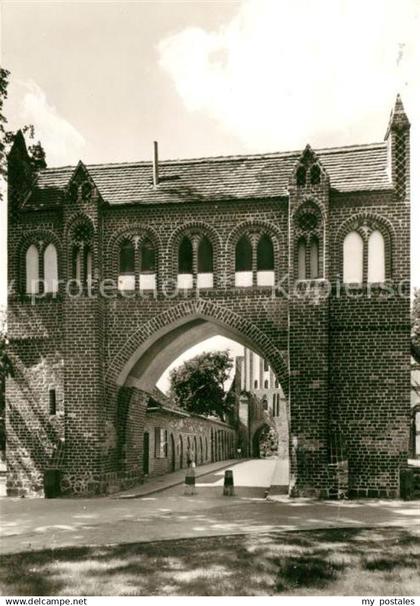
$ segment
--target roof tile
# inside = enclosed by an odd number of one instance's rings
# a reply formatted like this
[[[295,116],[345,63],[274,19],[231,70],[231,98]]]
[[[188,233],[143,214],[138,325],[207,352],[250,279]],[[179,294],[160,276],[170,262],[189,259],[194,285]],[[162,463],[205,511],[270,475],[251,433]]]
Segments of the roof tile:
[[[155,189],[152,184],[152,162],[143,162],[87,165],[87,169],[95,182],[103,199],[113,205],[119,205],[131,203],[144,204],[253,198],[267,198],[287,196],[287,184],[295,164],[302,152],[289,152],[260,155],[216,157],[186,160],[166,160],[159,163],[160,184]],[[331,187],[341,192],[390,189],[391,185],[387,172],[387,143],[374,144],[318,150],[317,155],[329,175]],[[48,206],[61,203],[62,194],[74,171],[74,166],[45,169],[39,173],[34,193],[27,206]]]

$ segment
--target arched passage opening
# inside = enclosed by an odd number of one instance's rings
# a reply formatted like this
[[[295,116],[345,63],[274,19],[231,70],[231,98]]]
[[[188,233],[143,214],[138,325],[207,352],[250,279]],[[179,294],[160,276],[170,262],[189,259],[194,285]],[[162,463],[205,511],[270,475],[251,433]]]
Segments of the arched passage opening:
[[[256,370],[256,359],[262,359],[258,372],[262,373],[257,383],[259,390],[272,390],[284,385],[283,393],[287,394],[287,370],[281,342],[275,344],[254,325],[235,315],[223,313],[220,317],[202,309],[191,312],[175,320],[173,314],[162,323],[157,316],[152,326],[144,325],[129,338],[109,369],[107,375],[108,383],[115,381],[114,388],[117,392],[123,390],[132,394],[124,422],[133,425],[129,431],[118,428],[118,435],[125,436],[126,442],[118,450],[125,453],[125,464],[119,468],[130,473],[135,467],[135,456],[141,456],[142,445],[140,436],[145,434],[144,418],[150,442],[149,475],[168,472],[187,466],[188,441],[196,465],[230,458],[238,450],[238,436],[237,427],[216,419],[210,419],[211,423],[206,425],[204,420],[200,430],[191,429],[191,420],[187,420],[185,411],[171,409],[171,403],[160,405],[156,396],[156,386],[167,368],[177,359],[195,346],[201,347],[202,342],[212,338],[225,338],[233,341],[254,358],[248,363]],[[256,393],[254,404],[258,409],[256,414],[272,416],[273,411],[262,404],[259,408],[256,403],[273,402],[271,394]],[[258,456],[252,442],[251,427],[246,426],[244,434],[248,436],[248,446],[242,449],[241,456]],[[205,435],[210,447],[209,453],[204,456],[204,439],[200,440],[201,435]],[[245,417],[240,418],[238,398],[236,413],[239,423],[247,424]],[[254,377],[248,367],[248,379],[255,385]],[[133,420],[143,426],[137,432]],[[137,414],[132,407],[143,407]],[[238,394],[246,387],[242,384],[239,388]],[[131,445],[137,442],[137,452]]]
[[[252,440],[252,449],[254,458],[263,458],[277,455],[278,449],[278,436],[274,426],[265,423],[255,431]]]

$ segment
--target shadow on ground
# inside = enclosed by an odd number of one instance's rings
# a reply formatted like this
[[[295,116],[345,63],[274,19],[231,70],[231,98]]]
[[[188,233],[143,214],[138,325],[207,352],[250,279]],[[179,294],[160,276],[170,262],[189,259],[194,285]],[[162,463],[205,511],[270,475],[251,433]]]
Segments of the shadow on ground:
[[[274,595],[278,594],[297,595],[418,595],[420,591],[420,533],[413,529],[391,528],[362,529],[355,528],[247,535],[240,535],[89,547],[36,551],[4,556],[0,558],[0,581],[2,595]]]

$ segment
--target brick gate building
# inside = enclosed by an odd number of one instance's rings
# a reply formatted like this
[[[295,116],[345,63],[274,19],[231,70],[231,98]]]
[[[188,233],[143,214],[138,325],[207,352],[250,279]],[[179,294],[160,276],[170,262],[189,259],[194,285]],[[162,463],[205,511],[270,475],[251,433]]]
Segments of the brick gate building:
[[[8,494],[42,494],[44,469],[59,466],[64,494],[104,494],[141,480],[146,400],[165,367],[185,349],[216,333],[235,339],[267,360],[290,403],[290,494],[332,496],[343,490],[354,496],[397,496],[399,489],[399,469],[407,460],[410,400],[409,298],[392,293],[404,280],[406,293],[409,286],[409,123],[399,97],[394,107],[384,142],[314,151],[308,145],[303,152],[172,161],[47,168],[40,152],[30,156],[19,132],[9,155],[9,337],[13,374],[7,381]]]

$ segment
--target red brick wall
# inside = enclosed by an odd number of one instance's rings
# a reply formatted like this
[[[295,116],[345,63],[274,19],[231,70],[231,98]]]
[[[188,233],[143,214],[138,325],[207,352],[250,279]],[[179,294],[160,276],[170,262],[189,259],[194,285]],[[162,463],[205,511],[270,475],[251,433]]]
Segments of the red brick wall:
[[[197,466],[218,460],[234,458],[236,447],[236,433],[234,429],[225,424],[196,416],[179,416],[168,412],[166,413],[156,411],[146,415],[145,431],[149,432],[149,476],[151,477],[167,473],[172,471],[172,436],[175,447],[175,470],[187,467],[187,450],[188,438],[193,446],[195,437],[197,446],[196,459]],[[155,449],[155,428],[167,429],[168,435],[168,456],[163,458],[157,457]],[[219,432],[220,440],[223,445],[223,450],[219,451],[216,460],[216,454],[212,448],[212,432]],[[180,441],[182,437],[183,448],[182,467],[181,464],[181,454]]]
[[[291,424],[291,464],[294,493],[328,496],[330,483],[338,484],[329,471],[331,433],[342,435],[348,466],[348,479],[350,494],[394,496],[398,490],[398,471],[408,448],[409,374],[409,304],[400,298],[387,301],[372,300],[365,290],[357,301],[343,297],[318,300],[314,284],[307,300],[293,296],[289,301],[269,288],[234,288],[234,243],[245,230],[266,230],[273,238],[278,279],[289,271],[289,289],[294,287],[296,275],[296,240],[299,236],[294,217],[295,211],[311,197],[317,200],[322,217],[321,264],[324,277],[334,280],[341,275],[342,240],[354,221],[381,221],[389,231],[387,273],[393,283],[409,278],[409,205],[391,192],[367,192],[337,193],[329,189],[328,176],[322,175],[321,184],[298,191],[291,180],[290,199],[248,200],[111,207],[96,199],[73,202],[66,200],[56,210],[19,210],[11,193],[9,213],[9,278],[15,282],[10,294],[9,336],[15,376],[7,381],[8,485],[10,494],[42,494],[42,472],[51,460],[54,445],[64,432],[66,443],[62,487],[67,494],[100,494],[137,481],[142,477],[142,441],[145,419],[144,403],[131,410],[131,399],[126,412],[131,418],[126,453],[121,453],[121,406],[119,377],[130,356],[160,329],[178,320],[199,315],[226,328],[267,359],[290,398]],[[32,302],[22,294],[24,250],[33,238],[55,241],[59,255],[59,278],[70,278],[72,225],[86,215],[93,228],[94,275],[100,278],[117,278],[117,244],[123,233],[149,232],[158,247],[158,287],[176,276],[176,246],[183,229],[203,230],[213,242],[216,264],[215,289],[167,297],[161,292],[142,298],[139,294],[129,301],[114,291],[112,299],[100,297],[72,299],[61,290],[57,297]],[[57,389],[58,413],[55,418],[48,418],[48,388],[53,383]],[[164,471],[166,463],[158,462],[155,473]]]

